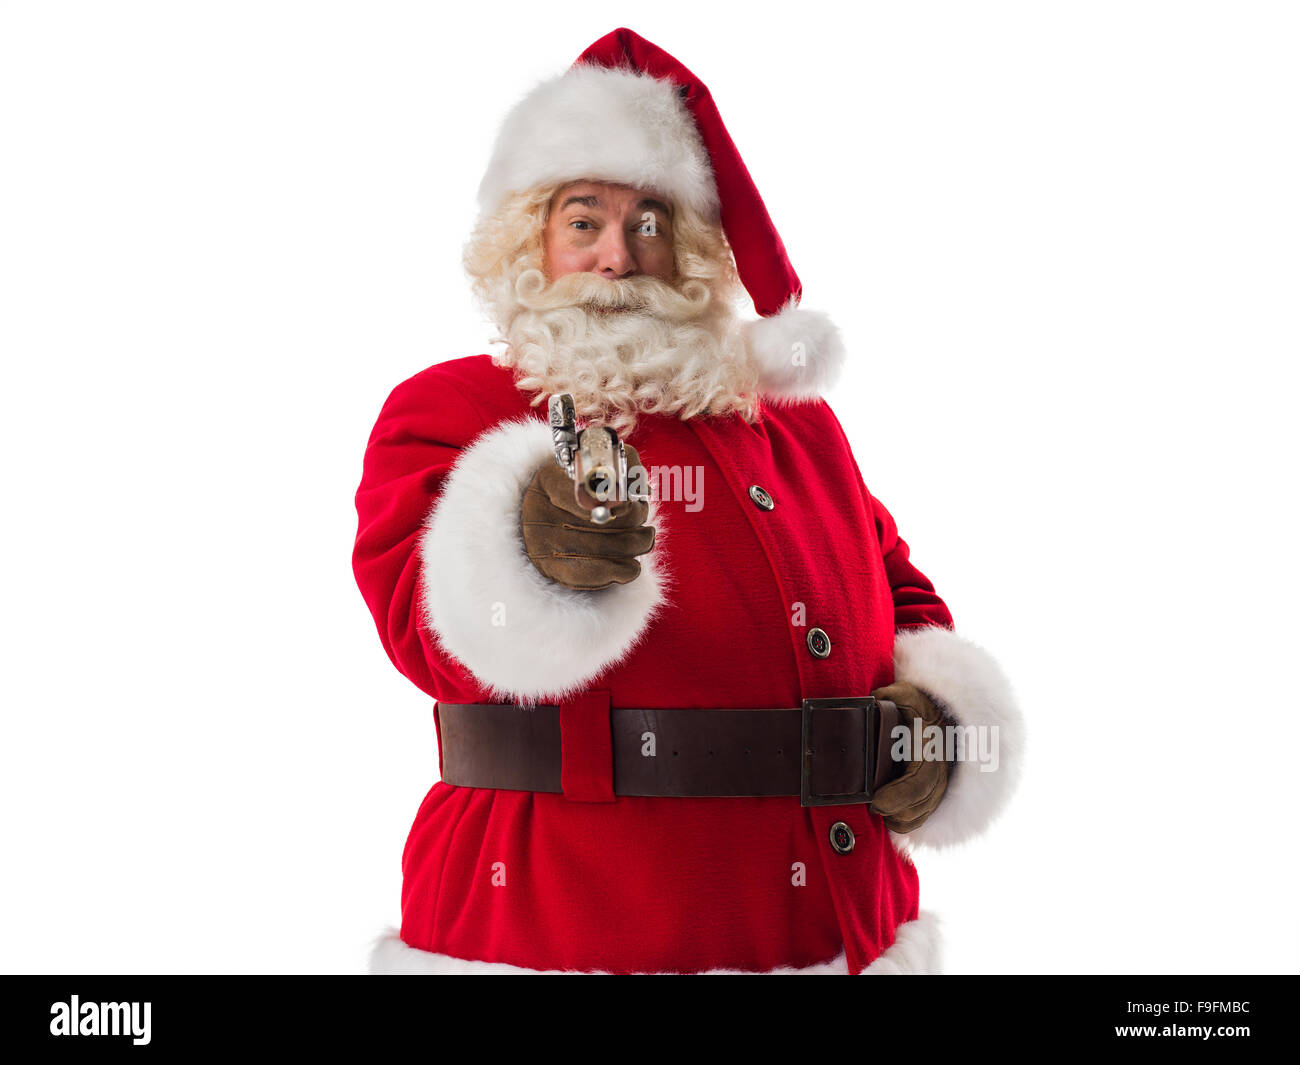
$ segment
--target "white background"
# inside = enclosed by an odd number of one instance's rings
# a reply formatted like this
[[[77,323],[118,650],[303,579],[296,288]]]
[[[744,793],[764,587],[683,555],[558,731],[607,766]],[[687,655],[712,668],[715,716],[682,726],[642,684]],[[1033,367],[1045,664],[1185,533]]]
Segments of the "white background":
[[[1300,35],[1294,5],[1255,3],[575,4],[225,3],[0,3],[0,454],[4,458],[0,966],[9,971],[362,971],[369,938],[398,920],[401,848],[434,766],[430,702],[389,664],[350,572],[355,493],[366,437],[390,388],[431,363],[490,349],[459,264],[495,123],[534,80],[562,71],[590,41],[623,24],[672,52],[707,81],[805,280],[805,304],[834,314],[851,349],[850,369],[832,396],[865,474],[966,633],[995,652],[1016,684],[1032,727],[1028,772],[1012,809],[982,841],[957,853],[919,857],[923,904],[946,918],[950,972],[1274,972],[1300,968],[1295,797],[1297,587],[1294,418],[1300,281]]]

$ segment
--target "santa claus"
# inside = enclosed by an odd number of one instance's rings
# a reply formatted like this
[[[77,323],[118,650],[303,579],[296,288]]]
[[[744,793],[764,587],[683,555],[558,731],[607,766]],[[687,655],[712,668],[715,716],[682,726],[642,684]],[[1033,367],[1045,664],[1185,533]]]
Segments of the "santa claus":
[[[911,845],[942,847],[976,836],[1005,805],[1019,768],[1020,720],[1008,684],[990,655],[954,632],[948,609],[913,561],[891,515],[865,486],[840,423],[820,396],[837,377],[844,351],[828,318],[800,306],[800,281],[705,86],[673,57],[623,28],[595,42],[566,73],[536,87],[506,118],[480,190],[481,214],[464,258],[476,291],[499,329],[504,350],[435,365],[396,387],[383,407],[365,455],[353,569],[391,660],[433,700],[442,774],[419,808],[403,854],[402,926],[375,944],[374,972],[930,972],[940,965],[935,917],[921,909]],[[544,402],[568,393],[580,420],[616,429],[653,486],[649,502],[622,501],[605,524],[594,523],[556,459]],[[760,317],[745,323],[736,306],[743,286]],[[996,747],[995,766],[968,756]]]

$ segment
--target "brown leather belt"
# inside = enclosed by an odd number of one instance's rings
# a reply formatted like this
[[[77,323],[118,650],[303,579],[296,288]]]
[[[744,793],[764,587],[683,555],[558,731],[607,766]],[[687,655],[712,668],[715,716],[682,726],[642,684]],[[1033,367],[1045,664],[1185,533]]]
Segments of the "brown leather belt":
[[[609,708],[613,794],[621,796],[698,797],[799,796],[803,806],[838,805],[870,802],[873,792],[904,768],[890,759],[891,730],[903,720],[895,703],[870,697],[805,700],[801,707],[789,709]],[[511,704],[438,704],[443,782],[468,787],[563,793],[561,707],[547,704],[528,709]]]

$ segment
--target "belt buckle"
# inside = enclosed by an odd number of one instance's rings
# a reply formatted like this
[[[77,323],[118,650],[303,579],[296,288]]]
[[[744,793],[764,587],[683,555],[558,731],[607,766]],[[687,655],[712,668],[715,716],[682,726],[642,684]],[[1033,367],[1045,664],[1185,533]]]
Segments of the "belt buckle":
[[[869,803],[872,797],[872,782],[877,755],[877,745],[880,717],[879,704],[873,696],[821,699],[803,699],[801,711],[801,758],[800,791],[801,806],[832,806]],[[863,792],[824,795],[812,793],[811,782],[813,754],[812,745],[812,726],[814,713],[820,711],[861,709],[864,713]]]

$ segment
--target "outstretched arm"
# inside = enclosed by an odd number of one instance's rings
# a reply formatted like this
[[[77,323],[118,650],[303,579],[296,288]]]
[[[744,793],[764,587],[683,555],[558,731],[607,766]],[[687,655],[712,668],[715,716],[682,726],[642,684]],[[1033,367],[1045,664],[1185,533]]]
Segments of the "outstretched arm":
[[[386,402],[369,441],[357,503],[359,526],[353,561],[357,581],[375,619],[384,646],[397,668],[431,696],[469,701],[558,698],[579,689],[631,650],[660,606],[664,586],[656,551],[643,556],[638,577],[629,583],[587,590],[567,586],[542,573],[530,558],[524,541],[521,509],[525,493],[538,471],[554,464],[550,427],[535,416],[489,422],[457,387],[453,373],[436,366],[397,387]]]

